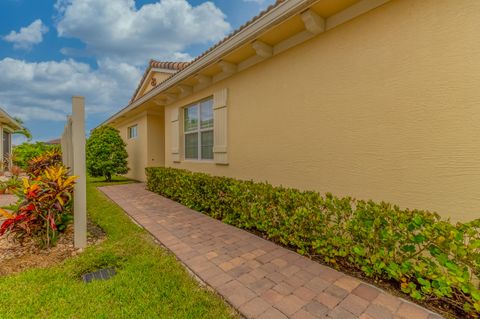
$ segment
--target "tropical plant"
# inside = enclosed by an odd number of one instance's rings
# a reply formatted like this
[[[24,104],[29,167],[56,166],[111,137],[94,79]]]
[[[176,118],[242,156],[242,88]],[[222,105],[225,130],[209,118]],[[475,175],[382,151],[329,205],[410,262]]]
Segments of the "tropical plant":
[[[0,181],[0,194],[5,194],[7,187],[6,183],[2,181]]]
[[[22,187],[15,192],[19,199],[12,214],[1,208],[0,213],[7,218],[0,227],[0,236],[7,234],[21,242],[28,238],[32,238],[38,241],[39,245],[43,247],[50,247],[56,242],[59,233],[64,231],[68,223],[72,220],[71,211],[71,202],[75,176],[68,176],[66,167],[61,166],[54,166],[50,167],[46,167],[42,174],[33,180],[24,178]]]
[[[29,141],[32,139],[32,135],[29,129],[23,126],[24,125],[24,121],[20,118],[18,117],[14,117],[14,120],[19,124],[22,126],[19,130],[13,131],[12,134],[19,134],[25,136]]]
[[[28,166],[26,170],[27,174],[31,177],[34,178],[41,175],[45,170],[45,169],[49,167],[62,166],[62,157],[61,153],[58,149],[54,149],[46,152],[39,156],[35,157],[28,162]]]
[[[102,126],[92,131],[86,145],[86,166],[89,174],[93,177],[99,177],[103,176],[107,181],[111,181],[113,174],[126,174],[129,170],[127,161],[128,155],[125,142],[122,139],[118,130],[110,126]]]
[[[15,165],[13,165],[10,167],[10,171],[13,176],[18,177],[21,173],[22,171],[20,167]]]
[[[13,175],[13,176],[9,178],[9,179],[2,183],[5,187],[5,191],[6,191],[11,194],[16,194],[17,190],[21,188],[22,186],[22,182],[18,175]]]
[[[30,143],[26,142],[14,147],[12,151],[12,160],[14,164],[24,169],[28,168],[28,162],[34,158],[50,151],[56,150],[59,151],[60,149],[58,145],[50,145],[43,142]]]
[[[376,280],[384,280],[396,283],[399,289],[416,299],[422,299],[449,307],[466,318],[476,318],[480,316],[480,219],[455,225],[428,211],[401,209],[397,206],[386,203],[358,200],[348,197],[340,198],[327,193],[324,197],[316,192],[295,190],[251,181],[243,181],[171,168],[146,168],[148,189],[230,224],[264,234],[269,239],[295,249],[302,254],[318,258],[329,265],[357,271]]]

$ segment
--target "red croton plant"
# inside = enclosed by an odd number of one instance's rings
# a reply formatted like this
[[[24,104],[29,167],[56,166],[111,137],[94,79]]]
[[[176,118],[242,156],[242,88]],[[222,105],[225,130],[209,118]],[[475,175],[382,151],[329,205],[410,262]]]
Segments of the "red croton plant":
[[[37,241],[41,247],[50,247],[56,242],[59,233],[65,230],[66,226],[72,219],[71,212],[71,202],[75,178],[75,176],[68,176],[68,171],[58,160],[57,154],[54,154],[57,160],[49,161],[53,166],[44,166],[42,170],[33,170],[38,176],[31,174],[30,179],[24,178],[22,187],[17,190],[16,195],[20,198],[13,207],[13,212],[9,214],[6,210],[0,209],[0,214],[7,218],[0,227],[0,236],[7,235],[16,240],[22,242],[27,239],[31,238]],[[32,163],[43,162],[37,158],[32,161]],[[50,156],[52,154],[46,154],[44,157]],[[48,158],[45,162],[49,162]]]
[[[35,157],[29,161],[26,169],[26,173],[33,178],[40,176],[46,169],[50,167],[61,166],[62,164],[62,156],[60,151],[55,149],[56,150],[47,151],[42,155]]]

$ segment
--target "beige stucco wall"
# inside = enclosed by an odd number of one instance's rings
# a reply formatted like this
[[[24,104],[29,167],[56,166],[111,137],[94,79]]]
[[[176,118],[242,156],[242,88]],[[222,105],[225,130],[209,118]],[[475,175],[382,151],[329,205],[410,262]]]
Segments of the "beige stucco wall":
[[[132,179],[141,181],[145,181],[145,167],[152,166],[164,166],[165,154],[164,137],[164,119],[163,110],[159,110],[154,112],[144,112],[136,116],[134,116],[114,126],[119,129],[121,137],[125,142],[128,155],[128,165],[130,169],[126,176]],[[138,125],[138,134],[136,138],[128,139],[128,128],[134,125]]]
[[[138,95],[137,99],[139,96],[142,96],[147,93],[152,89],[157,85],[169,78],[172,74],[173,73],[159,72],[155,71],[151,71],[151,74],[146,78],[144,83],[142,83],[143,87],[138,94]],[[152,85],[152,80],[154,77],[156,81],[156,85]]]
[[[140,180],[144,180],[144,171],[147,161],[147,114],[142,114],[126,121],[119,125],[115,125],[117,129],[119,129],[121,137],[123,138],[126,144],[126,148],[128,155],[128,165],[130,169],[126,176],[131,179]],[[134,125],[138,125],[137,131],[138,135],[136,138],[128,139],[128,128]]]
[[[148,114],[147,119],[148,142],[147,151],[147,166],[164,166],[165,160],[164,126],[164,112],[159,112],[154,114]]]
[[[429,209],[456,220],[469,220],[480,216],[480,0],[402,0],[389,3],[298,46],[167,107],[165,115],[166,165],[245,179],[251,179],[303,189],[309,189],[366,199],[383,200],[411,208]],[[172,162],[170,148],[170,111],[207,96],[226,86],[229,90],[229,166],[218,166],[212,163]]]

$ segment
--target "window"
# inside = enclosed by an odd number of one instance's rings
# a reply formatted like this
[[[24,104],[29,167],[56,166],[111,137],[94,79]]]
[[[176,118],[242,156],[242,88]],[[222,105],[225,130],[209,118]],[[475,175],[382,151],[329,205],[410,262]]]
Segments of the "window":
[[[135,126],[128,127],[128,137],[129,139],[136,138],[137,136],[137,125],[133,125]]]
[[[213,159],[213,141],[214,137],[213,132],[213,99],[209,97],[209,99],[201,101],[185,108],[184,109],[184,131],[185,159],[204,160],[209,160]]]

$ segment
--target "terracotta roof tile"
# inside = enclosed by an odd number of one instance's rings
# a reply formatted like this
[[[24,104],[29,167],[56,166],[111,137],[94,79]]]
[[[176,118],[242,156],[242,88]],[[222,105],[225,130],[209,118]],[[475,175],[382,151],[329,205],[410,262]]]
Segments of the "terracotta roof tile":
[[[139,91],[142,84],[151,68],[163,68],[167,69],[176,70],[177,72],[186,68],[202,58],[219,46],[234,36],[253,23],[264,16],[278,6],[289,0],[276,0],[276,2],[268,7],[264,10],[228,35],[220,41],[198,56],[190,62],[167,62],[157,61],[152,59],[149,64],[143,76],[141,81],[134,94],[130,102],[131,103],[135,101],[135,98]],[[167,80],[167,79],[154,86],[156,87],[160,85]]]
[[[167,62],[154,60],[152,59],[149,64],[150,68],[158,68],[165,69],[174,70],[178,71],[184,68],[190,64],[190,62]]]
[[[59,138],[51,140],[50,140],[44,143],[47,144],[52,145],[61,144],[61,139]]]
[[[259,14],[248,21],[228,35],[223,39],[211,47],[203,53],[194,59],[191,63],[192,64],[196,61],[200,59],[204,56],[229,39],[259,19],[278,6],[282,3],[288,1],[286,0],[276,0],[276,2],[268,7],[264,10],[259,13]]]
[[[159,61],[151,59],[148,66],[143,75],[141,80],[138,85],[130,101],[130,103],[132,103],[137,95],[142,85],[151,69],[154,68],[166,69],[175,71],[179,71],[181,70],[190,64],[190,62],[177,62]]]

